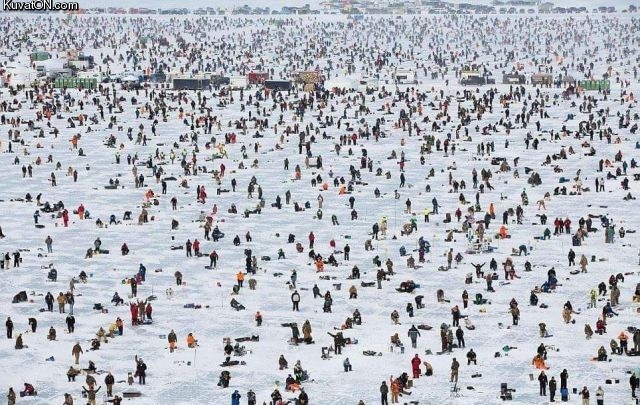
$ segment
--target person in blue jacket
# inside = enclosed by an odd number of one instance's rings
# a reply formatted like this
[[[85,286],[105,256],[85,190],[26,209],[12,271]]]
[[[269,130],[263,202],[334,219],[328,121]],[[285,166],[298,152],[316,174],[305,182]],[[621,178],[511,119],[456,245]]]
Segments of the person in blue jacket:
[[[231,405],[240,405],[240,401],[241,395],[238,391],[239,390],[235,390],[231,397]]]

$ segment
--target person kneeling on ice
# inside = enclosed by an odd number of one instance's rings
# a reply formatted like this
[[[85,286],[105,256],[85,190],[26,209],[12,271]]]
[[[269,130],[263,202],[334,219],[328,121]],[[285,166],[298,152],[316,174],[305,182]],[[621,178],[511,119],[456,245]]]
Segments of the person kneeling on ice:
[[[297,405],[307,405],[309,404],[309,400],[308,396],[304,390],[304,388],[300,388],[301,391],[297,400]]]
[[[477,365],[477,356],[473,349],[470,349],[466,356],[468,361],[468,365],[469,365],[473,362],[474,365]]]
[[[608,317],[618,316],[619,314],[614,311],[612,307],[610,302],[607,302],[607,303],[603,309],[603,314]]]
[[[36,391],[33,385],[32,385],[28,383],[24,383],[24,390],[20,392],[20,396],[22,397],[27,396],[34,396],[36,395]]]
[[[541,322],[543,323],[539,323],[539,331],[540,337],[545,338],[550,336],[547,329],[546,324],[547,323]]]
[[[432,376],[433,374],[433,370],[432,365],[428,362],[426,361],[423,363],[425,367],[425,376]]]
[[[227,388],[229,386],[230,378],[231,380],[230,372],[225,370],[226,371],[222,371],[219,377],[219,381],[217,385],[223,388]]]
[[[597,361],[607,361],[608,356],[607,353],[606,348],[605,350],[604,346],[600,346],[597,353]]]
[[[25,348],[27,346],[24,346],[22,336],[22,334],[19,334],[16,339],[15,345],[15,349],[20,350]]]
[[[537,369],[547,369],[550,367],[547,367],[542,356],[538,354],[533,358],[532,363]]]
[[[271,393],[272,403],[276,404],[280,401],[282,400],[282,396],[277,388]]]
[[[285,387],[286,391],[288,391],[295,392],[295,391],[300,389],[301,386],[291,374],[289,374],[285,381]]]
[[[344,371],[347,372],[353,371],[352,370],[352,366],[350,362],[348,356],[343,362]]]
[[[198,340],[196,339],[195,338],[192,333],[189,333],[187,337],[187,344],[189,348],[194,348],[198,346]]]
[[[119,296],[118,292],[115,292],[111,301],[111,303],[115,303],[116,306],[124,304],[124,300]]]

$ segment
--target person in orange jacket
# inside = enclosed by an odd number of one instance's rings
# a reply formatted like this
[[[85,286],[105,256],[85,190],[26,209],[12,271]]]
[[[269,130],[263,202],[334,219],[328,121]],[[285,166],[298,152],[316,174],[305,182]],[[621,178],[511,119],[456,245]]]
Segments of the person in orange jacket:
[[[401,389],[399,381],[397,379],[393,379],[391,383],[391,403],[399,403],[398,397]]]
[[[241,271],[240,271],[236,274],[237,284],[238,282],[238,287],[242,288],[243,286],[244,277],[244,273]]]
[[[537,369],[547,369],[550,367],[547,367],[542,356],[538,354],[533,358],[532,363]]]
[[[195,348],[197,345],[198,347],[198,341],[193,335],[193,333],[189,333],[187,337],[187,344],[189,348]]]

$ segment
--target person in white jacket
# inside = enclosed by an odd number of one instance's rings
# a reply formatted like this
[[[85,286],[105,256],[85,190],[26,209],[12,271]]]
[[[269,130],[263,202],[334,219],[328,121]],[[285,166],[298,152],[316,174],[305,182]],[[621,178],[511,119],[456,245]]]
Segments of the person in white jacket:
[[[597,405],[603,405],[604,403],[604,392],[601,386],[599,386],[596,392],[596,399]]]

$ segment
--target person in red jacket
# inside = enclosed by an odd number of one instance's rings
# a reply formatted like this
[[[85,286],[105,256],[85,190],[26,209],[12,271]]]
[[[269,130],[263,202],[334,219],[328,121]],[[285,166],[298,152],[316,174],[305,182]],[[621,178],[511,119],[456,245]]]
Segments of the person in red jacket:
[[[314,236],[313,232],[310,232],[309,237],[308,235],[309,245],[309,249],[313,249],[315,238],[315,234]]]
[[[420,374],[421,359],[420,359],[418,354],[415,354],[414,358],[411,361],[413,376],[413,378],[419,378]]]
[[[138,324],[138,306],[136,305],[131,303],[130,305],[130,309],[131,315],[132,325],[134,326]]]
[[[195,239],[192,245],[192,246],[194,250],[194,254],[195,252],[196,257],[199,256],[200,242],[196,239]]]
[[[211,252],[209,256],[210,260],[210,265],[209,267],[215,268],[217,265],[217,261],[219,257],[216,251],[215,250]]]

